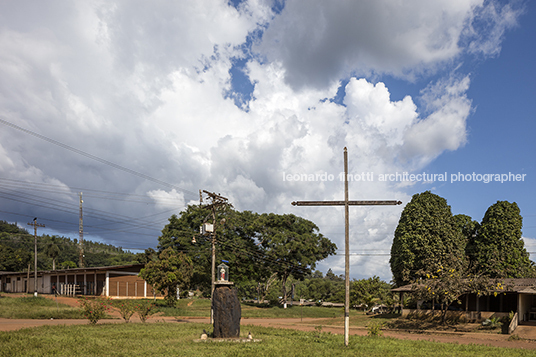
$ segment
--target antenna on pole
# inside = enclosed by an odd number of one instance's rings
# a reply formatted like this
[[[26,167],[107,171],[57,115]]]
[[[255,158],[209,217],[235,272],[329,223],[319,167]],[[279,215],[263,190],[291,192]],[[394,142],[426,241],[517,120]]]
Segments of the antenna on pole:
[[[82,206],[83,202],[82,196],[82,192],[80,192],[79,195],[79,267],[82,268],[84,267],[84,255],[83,236],[83,210]]]

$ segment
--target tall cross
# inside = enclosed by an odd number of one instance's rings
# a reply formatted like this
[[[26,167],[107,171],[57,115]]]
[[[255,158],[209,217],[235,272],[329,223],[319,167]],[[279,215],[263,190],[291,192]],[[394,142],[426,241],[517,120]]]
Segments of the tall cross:
[[[348,346],[349,322],[349,274],[349,206],[354,205],[358,206],[371,205],[399,205],[403,202],[394,200],[387,201],[383,200],[377,201],[350,201],[348,198],[348,170],[347,149],[345,146],[344,151],[344,168],[345,190],[345,197],[344,201],[299,201],[291,202],[293,206],[345,206],[345,325],[344,340],[345,346]]]

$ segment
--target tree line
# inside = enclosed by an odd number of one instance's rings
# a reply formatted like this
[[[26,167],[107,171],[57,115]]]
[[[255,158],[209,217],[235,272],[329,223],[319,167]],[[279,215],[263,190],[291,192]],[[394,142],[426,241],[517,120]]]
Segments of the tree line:
[[[34,236],[25,229],[21,228],[15,223],[9,223],[5,221],[0,221],[0,271],[26,271],[29,265],[33,271],[34,264]],[[37,262],[38,270],[66,269],[78,267],[79,257],[79,249],[78,240],[54,235],[42,235],[37,237]],[[141,258],[141,254],[136,254],[108,244],[84,240],[84,266],[89,267],[123,265],[139,263]]]
[[[221,224],[217,229],[216,256],[219,264],[224,259],[231,267],[231,280],[235,283],[241,298],[277,304],[283,300],[283,289],[287,300],[343,303],[345,294],[344,275],[336,276],[331,269],[325,274],[315,269],[316,263],[324,257],[335,253],[336,247],[330,240],[318,233],[318,227],[305,219],[291,215],[260,214],[228,210],[217,214]],[[156,251],[150,248],[141,253],[132,253],[112,245],[84,240],[85,266],[90,267],[144,263],[150,268],[145,270],[144,276],[163,292],[175,291],[179,285],[185,294],[187,290],[197,291],[201,296],[210,296],[211,250],[211,237],[199,235],[199,226],[207,217],[208,212],[198,206],[190,206],[178,216],[172,216],[162,231]],[[29,268],[33,270],[34,236],[14,223],[0,221],[0,271],[24,271]],[[42,235],[38,237],[38,270],[44,270],[76,268],[79,259],[78,240],[63,237]],[[390,301],[387,295],[391,285],[375,278],[351,281],[351,305],[369,306],[374,303]],[[371,292],[381,291],[380,295]]]

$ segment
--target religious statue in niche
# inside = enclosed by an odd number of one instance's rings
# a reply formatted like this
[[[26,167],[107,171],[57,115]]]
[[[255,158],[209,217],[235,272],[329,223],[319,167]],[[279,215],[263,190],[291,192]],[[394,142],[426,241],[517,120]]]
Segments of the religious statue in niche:
[[[219,276],[218,279],[220,281],[228,281],[229,277],[228,278],[228,273],[229,267],[226,265],[222,263],[217,267]]]

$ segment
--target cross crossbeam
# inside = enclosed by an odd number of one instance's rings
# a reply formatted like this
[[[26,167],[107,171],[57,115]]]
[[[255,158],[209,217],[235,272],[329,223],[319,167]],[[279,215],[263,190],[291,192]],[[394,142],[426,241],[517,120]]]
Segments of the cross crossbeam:
[[[294,206],[344,206],[347,204],[351,206],[353,205],[357,206],[374,205],[398,205],[402,203],[401,201],[391,200],[381,200],[379,201],[321,201],[297,201],[290,203]]]

